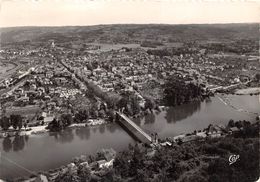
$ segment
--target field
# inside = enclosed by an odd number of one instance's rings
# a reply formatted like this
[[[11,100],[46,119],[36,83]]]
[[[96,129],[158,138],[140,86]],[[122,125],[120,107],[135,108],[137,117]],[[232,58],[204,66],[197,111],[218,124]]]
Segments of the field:
[[[136,48],[141,46],[138,44],[109,44],[103,43],[105,44],[99,43],[90,43],[87,45],[100,46],[100,49],[98,50],[94,50],[90,52],[100,51],[103,52],[101,51],[107,52],[105,51],[118,50],[124,47],[129,48]]]
[[[6,62],[0,62],[0,81],[6,78],[15,72],[19,67],[18,65],[12,63]]]

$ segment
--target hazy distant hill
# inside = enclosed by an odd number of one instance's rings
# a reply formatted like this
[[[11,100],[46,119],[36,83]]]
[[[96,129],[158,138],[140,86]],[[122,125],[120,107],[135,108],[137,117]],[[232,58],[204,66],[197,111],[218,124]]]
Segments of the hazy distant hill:
[[[34,42],[51,40],[53,39],[58,42],[62,42],[82,40],[88,42],[96,41],[99,42],[113,42],[128,43],[139,42],[143,40],[156,40],[166,42],[168,42],[198,40],[218,40],[222,41],[226,40],[245,39],[258,39],[259,35],[258,28],[258,24],[219,24],[197,25],[162,25],[158,24],[138,25],[139,24],[125,25],[121,24],[119,25],[107,25],[85,26],[76,26],[54,27],[23,27],[1,28],[1,43],[16,42],[29,40]]]

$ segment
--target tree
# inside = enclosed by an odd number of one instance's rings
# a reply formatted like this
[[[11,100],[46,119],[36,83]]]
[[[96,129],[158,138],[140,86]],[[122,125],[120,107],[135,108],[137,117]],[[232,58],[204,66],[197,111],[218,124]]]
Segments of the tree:
[[[195,174],[187,175],[182,179],[182,182],[191,182],[189,181],[196,182],[207,182],[207,179],[201,174],[193,173]]]
[[[229,119],[228,127],[234,127],[235,125],[235,123],[233,119],[231,119],[230,121]]]
[[[110,121],[114,121],[116,117],[115,118],[115,114],[113,110],[111,109],[109,110],[108,110],[107,114],[110,120]]]
[[[23,123],[21,115],[12,115],[11,114],[10,119],[11,124],[15,130],[16,129],[18,128],[20,131],[21,127],[22,129]]]
[[[3,130],[7,130],[11,125],[10,119],[8,117],[4,116],[3,116],[0,121],[0,126],[1,126]]]
[[[149,109],[152,113],[152,109],[156,108],[155,107],[155,103],[153,99],[149,98],[145,98],[145,109]]]
[[[62,121],[63,125],[63,126],[67,127],[67,126],[71,125],[72,121],[72,115],[70,114],[62,114],[60,120]]]
[[[103,109],[98,112],[98,116],[101,118],[104,118],[106,114],[104,110]]]
[[[75,172],[74,172],[68,171],[70,172],[66,172],[64,175],[64,173],[60,173],[55,179],[54,181],[57,182],[63,181],[64,182],[80,182],[80,180],[78,176],[77,176]]]
[[[80,181],[90,181],[91,177],[91,173],[88,167],[83,165],[80,165],[78,169],[77,173],[80,179]]]
[[[120,97],[116,94],[114,95],[110,95],[107,102],[108,103],[108,107],[111,108],[115,108],[116,107],[118,102],[120,99]]]
[[[120,109],[125,108],[127,107],[127,105],[128,99],[126,97],[122,97],[117,104],[118,108],[122,108]]]
[[[132,97],[131,100],[131,102],[130,102],[132,110],[134,115],[139,113],[141,110],[139,103],[136,97]]]
[[[172,106],[179,105],[185,103],[187,103],[197,98],[203,97],[202,96],[203,91],[200,85],[190,82],[188,83],[188,79],[186,83],[183,79],[179,79],[180,75],[174,75],[168,79],[164,86],[164,100],[167,105]]]
[[[79,123],[89,118],[89,109],[86,107],[84,108],[79,109],[77,113],[75,115],[74,121],[77,123]]]
[[[255,80],[259,82],[260,80],[260,74],[258,72],[255,76]]]
[[[27,123],[24,123],[24,127],[26,130],[27,126]]]
[[[56,118],[54,118],[53,121],[51,121],[47,127],[50,131],[58,131],[62,130],[62,126],[61,121],[60,123],[57,119],[56,121]]]
[[[235,124],[236,127],[239,128],[243,127],[242,122],[243,121],[236,121]]]
[[[90,111],[90,113],[93,118],[97,118],[99,115],[98,108],[98,104],[96,103],[94,103],[91,108]]]
[[[133,85],[133,89],[137,91],[138,91],[138,87],[135,83],[135,85]]]

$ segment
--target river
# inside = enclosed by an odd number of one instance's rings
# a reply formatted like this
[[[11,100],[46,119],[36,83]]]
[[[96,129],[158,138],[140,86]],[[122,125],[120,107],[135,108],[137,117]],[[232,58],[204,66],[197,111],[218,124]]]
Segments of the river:
[[[0,178],[5,179],[10,179],[21,176],[30,175],[30,171],[42,171],[52,169],[68,163],[75,157],[84,154],[94,154],[99,150],[103,148],[112,148],[117,151],[121,151],[127,148],[130,143],[136,143],[120,126],[115,123],[112,124],[87,128],[69,129],[59,133],[46,133],[42,135],[1,139],[0,144],[1,155],[0,162]],[[151,133],[157,132],[160,138],[164,138],[205,128],[211,123],[225,125],[230,119],[237,120],[246,120],[255,121],[256,113],[260,114],[260,96],[253,96],[245,95],[241,96],[233,95],[218,95],[202,102],[195,102],[169,109],[160,113],[149,114],[144,119],[135,119],[136,123],[143,128],[146,132]]]

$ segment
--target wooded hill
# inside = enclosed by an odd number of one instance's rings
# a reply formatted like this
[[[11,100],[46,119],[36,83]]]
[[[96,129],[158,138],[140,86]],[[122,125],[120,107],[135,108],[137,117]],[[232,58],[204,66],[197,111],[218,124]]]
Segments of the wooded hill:
[[[143,41],[151,40],[161,42],[181,42],[198,40],[199,41],[230,41],[240,39],[248,39],[257,40],[259,36],[258,24],[253,24],[197,24],[177,25],[155,24],[123,24],[107,25],[85,26],[75,26],[53,27],[19,27],[1,28],[1,44],[8,43],[26,41],[39,42],[53,40],[57,42],[80,41],[89,42],[112,43],[139,43]]]

